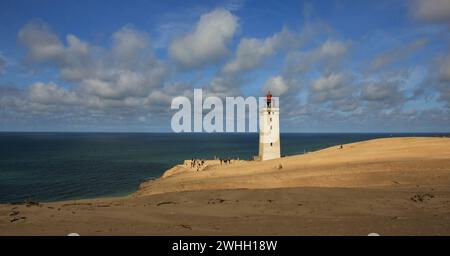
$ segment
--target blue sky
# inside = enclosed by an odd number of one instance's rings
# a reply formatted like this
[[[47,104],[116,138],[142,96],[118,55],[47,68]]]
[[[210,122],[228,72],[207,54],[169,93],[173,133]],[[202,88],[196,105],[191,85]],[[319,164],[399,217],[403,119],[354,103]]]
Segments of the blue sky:
[[[16,1],[3,0],[0,4],[0,130],[11,131],[138,131],[143,132],[170,131],[170,119],[174,112],[170,107],[171,99],[177,96],[192,96],[193,88],[203,88],[208,95],[225,96],[261,96],[268,88],[281,98],[281,129],[290,132],[450,132],[450,0],[376,1],[156,1]]]

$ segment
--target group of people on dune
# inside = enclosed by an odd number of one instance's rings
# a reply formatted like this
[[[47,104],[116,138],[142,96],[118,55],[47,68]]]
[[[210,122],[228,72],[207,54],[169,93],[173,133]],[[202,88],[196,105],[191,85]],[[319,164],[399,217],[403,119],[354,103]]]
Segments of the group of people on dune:
[[[224,164],[231,164],[231,160],[233,160],[229,158],[225,159],[220,158],[219,161],[220,159],[220,163],[221,165]]]
[[[198,171],[203,167],[205,166],[207,160],[201,159],[192,158],[190,164],[190,168],[195,168],[197,172]],[[231,164],[231,161],[234,159],[228,158],[224,158],[226,159],[220,158],[219,159],[221,165],[226,164]],[[217,159],[216,157],[215,159]]]
[[[191,168],[196,168],[198,172],[202,166],[203,167],[206,162],[204,159],[194,159],[194,157],[191,161]]]

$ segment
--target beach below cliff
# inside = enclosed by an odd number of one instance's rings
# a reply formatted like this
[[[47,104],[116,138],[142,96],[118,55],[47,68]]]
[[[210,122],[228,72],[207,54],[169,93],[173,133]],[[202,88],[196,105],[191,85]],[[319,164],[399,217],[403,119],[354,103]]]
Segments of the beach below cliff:
[[[0,235],[64,235],[74,232],[84,235],[366,235],[374,232],[383,235],[450,235],[450,151],[450,138],[428,137],[407,137],[378,139],[336,146],[310,153],[266,161],[233,161],[229,164],[222,164],[217,160],[207,160],[201,168],[192,168],[188,161],[170,169],[159,179],[144,182],[136,193],[128,197],[79,200],[45,203],[32,202],[0,205]]]

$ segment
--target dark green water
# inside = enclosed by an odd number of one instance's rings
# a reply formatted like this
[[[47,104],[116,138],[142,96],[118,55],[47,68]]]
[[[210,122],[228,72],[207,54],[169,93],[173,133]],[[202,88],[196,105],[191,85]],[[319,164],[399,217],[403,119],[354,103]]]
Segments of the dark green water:
[[[13,202],[28,200],[47,201],[125,195],[134,192],[140,183],[148,179],[159,177],[166,169],[187,159],[195,158],[232,157],[250,160],[258,152],[258,134],[179,134],[167,133],[163,134],[151,133],[132,134],[122,133],[0,133],[0,203]],[[376,138],[392,136],[391,134],[309,134],[281,134],[282,155],[292,155],[316,150],[335,145]],[[395,134],[394,136],[410,136],[416,134]],[[429,136],[434,134],[419,134],[419,136]]]

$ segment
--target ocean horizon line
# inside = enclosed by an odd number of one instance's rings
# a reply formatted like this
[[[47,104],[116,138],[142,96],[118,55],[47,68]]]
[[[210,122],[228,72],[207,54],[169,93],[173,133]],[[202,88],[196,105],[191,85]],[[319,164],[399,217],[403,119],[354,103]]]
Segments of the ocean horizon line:
[[[219,135],[248,134],[252,134],[256,135],[260,133],[256,132],[197,132],[183,132],[179,133],[173,132],[165,132],[125,131],[0,131],[0,134],[12,133],[23,134],[30,133],[37,134],[41,133],[43,134],[47,133],[58,134],[115,134],[163,134],[186,135],[193,135],[191,134],[200,135]],[[415,132],[413,131],[372,131],[344,131],[346,132],[334,131],[327,132],[325,131],[317,131],[285,132],[280,131],[280,134],[445,134],[443,135],[450,134],[450,131],[419,131]]]

